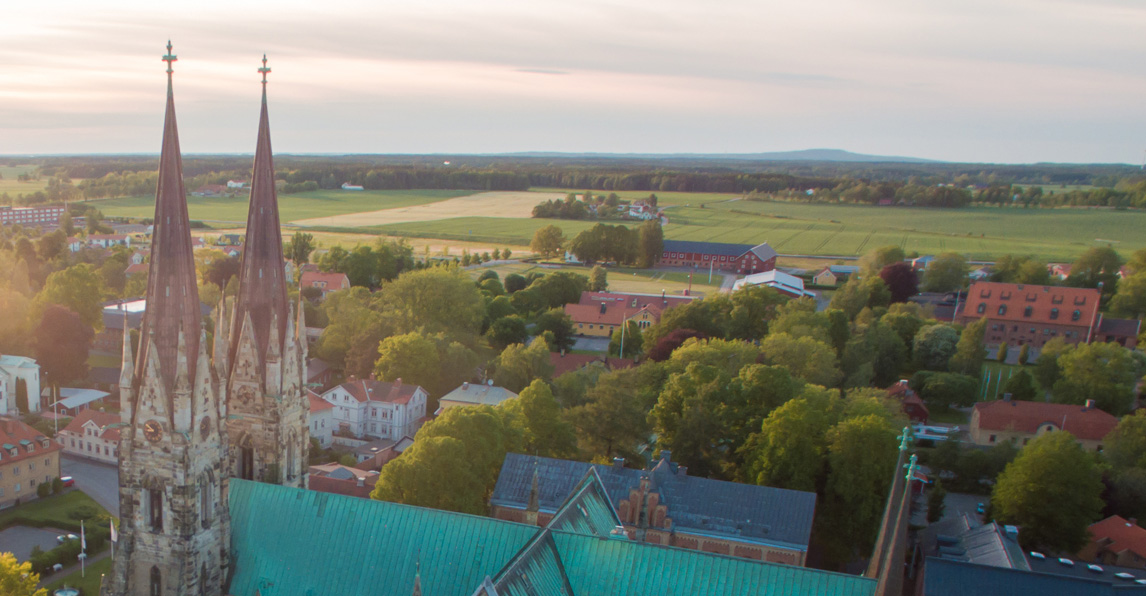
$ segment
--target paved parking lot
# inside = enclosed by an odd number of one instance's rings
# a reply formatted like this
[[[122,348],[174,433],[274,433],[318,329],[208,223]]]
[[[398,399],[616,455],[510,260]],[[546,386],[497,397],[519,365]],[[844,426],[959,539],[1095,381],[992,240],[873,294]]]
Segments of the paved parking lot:
[[[75,480],[75,487],[81,490],[90,496],[114,516],[119,517],[118,467],[109,464],[99,463],[94,461],[69,455],[61,455],[61,476],[72,476]]]
[[[985,495],[981,495],[957,493],[948,493],[945,500],[944,520],[954,518],[965,513],[969,515],[973,520],[981,520],[981,516],[976,511],[979,502],[986,504],[989,500],[989,496]]]
[[[68,533],[63,530],[48,528],[36,528],[25,526],[16,526],[0,531],[0,545],[4,545],[2,550],[11,552],[15,555],[18,561],[27,561],[34,547],[38,546],[45,552],[57,546],[56,536]]]

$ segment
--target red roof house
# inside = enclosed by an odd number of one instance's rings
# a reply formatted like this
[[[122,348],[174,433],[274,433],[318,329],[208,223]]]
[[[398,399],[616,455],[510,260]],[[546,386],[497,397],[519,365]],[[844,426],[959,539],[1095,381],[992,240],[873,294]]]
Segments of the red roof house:
[[[1099,294],[1098,289],[1016,284],[979,281],[973,283],[968,291],[965,303],[957,317],[958,322],[965,324],[984,318],[989,320],[984,336],[984,344],[994,346],[1004,343],[1013,346],[1029,345],[1040,347],[1053,338],[1060,337],[1073,344],[1089,341],[1099,320]]]
[[[1034,438],[1048,432],[1063,431],[1071,433],[1086,449],[1097,450],[1101,448],[1103,439],[1117,426],[1119,420],[1110,414],[1095,407],[1092,400],[1083,406],[1042,402],[1003,400],[976,403],[971,417],[970,434],[973,443],[988,446],[1014,439],[1019,445],[1024,445]]]
[[[609,370],[615,370],[631,368],[635,365],[633,359],[608,357],[603,355],[585,354],[566,354],[555,352],[550,352],[550,361],[554,368],[553,378],[555,379],[563,374],[577,370],[596,362],[604,364]]]
[[[1135,518],[1127,519],[1115,515],[1093,524],[1089,527],[1090,541],[1078,554],[1079,560],[1092,561],[1100,564],[1139,568],[1146,568],[1146,530],[1139,526]]]
[[[300,288],[305,288],[312,287],[321,289],[323,298],[324,298],[331,292],[350,288],[350,283],[348,277],[343,273],[334,272],[328,273],[308,270],[304,268],[300,280]]]
[[[929,418],[929,411],[922,399],[909,387],[908,381],[902,380],[887,389],[888,396],[894,398],[901,402],[902,411],[907,415],[911,422],[916,422],[926,424]]]

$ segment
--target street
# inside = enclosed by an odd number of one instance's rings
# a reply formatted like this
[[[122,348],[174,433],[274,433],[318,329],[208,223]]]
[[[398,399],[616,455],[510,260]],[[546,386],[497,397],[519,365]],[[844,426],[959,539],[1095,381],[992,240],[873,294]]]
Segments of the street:
[[[75,480],[75,487],[87,494],[114,516],[119,518],[119,509],[118,470],[115,466],[69,455],[61,455],[61,476],[72,476]]]

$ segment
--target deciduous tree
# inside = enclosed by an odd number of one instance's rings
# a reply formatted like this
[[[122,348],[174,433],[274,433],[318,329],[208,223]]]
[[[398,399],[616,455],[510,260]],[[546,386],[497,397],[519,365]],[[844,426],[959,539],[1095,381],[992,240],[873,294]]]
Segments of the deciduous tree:
[[[625,369],[602,374],[598,378],[596,384],[589,388],[585,395],[585,403],[570,409],[567,414],[577,430],[579,446],[583,454],[594,459],[607,461],[614,457],[623,457],[638,465],[644,460],[639,447],[649,441],[651,430],[647,417],[648,409],[640,396],[647,385],[642,378],[642,371],[634,369]]]
[[[550,380],[553,373],[553,366],[550,361],[549,352],[549,346],[543,338],[537,337],[530,343],[528,347],[521,344],[514,344],[505,348],[493,362],[494,371],[492,377],[495,384],[519,393],[535,379]]]
[[[998,522],[1022,526],[1019,541],[1027,548],[1042,550],[1075,552],[1087,542],[1089,525],[1100,518],[1103,503],[1100,497],[1103,489],[1100,473],[1093,458],[1083,449],[1068,431],[1043,434],[1031,441],[1007,467],[999,477],[992,495],[992,510]]]
[[[887,287],[890,293],[890,303],[902,303],[918,293],[918,281],[916,272],[908,262],[897,262],[886,266],[880,270],[879,276]]]
[[[1136,386],[1143,373],[1141,360],[1137,359],[1126,349],[1116,344],[1096,342],[1087,344],[1080,344],[1058,358],[1058,363],[1061,369],[1061,378],[1053,385],[1053,397],[1056,402],[1082,405],[1088,400],[1094,400],[1098,407],[1118,417],[1130,410],[1134,397]]]
[[[48,591],[44,589],[36,589],[40,579],[38,574],[33,573],[31,562],[19,563],[14,555],[9,552],[0,552],[0,593],[9,596],[48,596]]]
[[[44,311],[34,339],[36,357],[43,373],[50,380],[57,391],[60,386],[88,376],[88,357],[94,336],[93,330],[75,313],[62,306],[53,304],[46,307]]]
[[[536,230],[533,237],[529,248],[534,252],[546,257],[552,257],[561,255],[563,251],[566,240],[561,229],[554,225],[550,224]]]
[[[29,313],[33,321],[39,321],[48,305],[54,304],[62,306],[79,315],[85,324],[98,331],[103,329],[102,315],[103,285],[99,274],[91,264],[81,263],[49,275],[43,288],[33,301]]]
[[[643,342],[642,331],[637,322],[631,320],[626,322],[623,335],[621,328],[616,329],[611,336],[608,348],[608,353],[623,358],[634,358],[642,352],[643,346]]]
[[[913,356],[917,367],[929,370],[942,371],[947,370],[950,359],[955,354],[959,339],[959,332],[947,325],[931,325],[921,329],[915,337],[913,343]]]
[[[664,250],[664,234],[659,219],[645,221],[639,228],[638,251],[638,265],[643,268],[653,267],[659,261]]]
[[[930,292],[950,292],[963,287],[966,281],[967,269],[967,262],[963,255],[949,252],[938,255],[928,266],[924,273],[922,283],[922,290]]]
[[[285,245],[284,250],[285,256],[289,259],[298,267],[308,263],[311,254],[315,248],[314,235],[299,231],[294,233],[290,241]]]
[[[786,367],[797,377],[809,383],[829,387],[835,386],[843,379],[836,354],[830,345],[809,337],[795,338],[785,333],[769,334],[760,345],[764,363]]]
[[[982,345],[988,318],[982,318],[967,325],[961,334],[954,354],[949,361],[948,368],[952,371],[978,378],[986,355],[986,348]]]
[[[545,457],[564,459],[574,458],[577,454],[577,438],[573,425],[564,418],[560,405],[556,401],[548,384],[537,378],[516,397],[505,402],[500,406],[517,417],[523,425],[523,445],[525,452]]]

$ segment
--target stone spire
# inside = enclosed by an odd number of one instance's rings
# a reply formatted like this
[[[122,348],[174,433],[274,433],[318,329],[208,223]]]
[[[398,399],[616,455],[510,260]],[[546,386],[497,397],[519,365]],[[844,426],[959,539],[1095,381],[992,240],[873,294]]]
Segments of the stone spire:
[[[168,80],[166,111],[159,169],[147,291],[147,306],[141,329],[141,339],[135,369],[136,383],[140,382],[145,371],[147,354],[153,346],[157,353],[160,375],[166,390],[174,389],[180,329],[198,329],[201,317],[190,231],[173,94],[172,63],[176,60],[169,41],[166,57]],[[186,353],[198,353],[199,336],[192,333],[186,340]],[[191,370],[186,371],[191,379],[195,376],[194,365],[189,363]]]
[[[422,596],[422,591],[420,577],[420,559],[416,564],[416,568],[415,575],[414,584],[412,592],[412,596]]]
[[[901,498],[904,485],[903,477],[900,471],[905,465],[907,454],[911,441],[910,427],[904,426],[900,438],[899,452],[893,476],[893,482],[885,504],[885,510],[881,520],[881,524],[866,573],[866,577],[877,577],[883,566],[889,550],[897,518],[896,509]]]
[[[256,343],[256,352],[262,360],[271,348],[268,344],[273,334],[281,342],[286,336],[286,323],[288,315],[282,239],[277,200],[267,104],[266,74],[270,72],[264,55],[263,67],[258,70],[263,74],[261,111],[253,169],[245,245],[239,273],[239,291],[235,306],[235,321],[242,322],[249,314]],[[228,361],[234,366],[241,336],[240,330],[232,327]],[[273,324],[276,328],[272,335],[270,328]],[[263,360],[258,368],[263,369],[265,364]],[[281,353],[282,345],[274,347]]]

